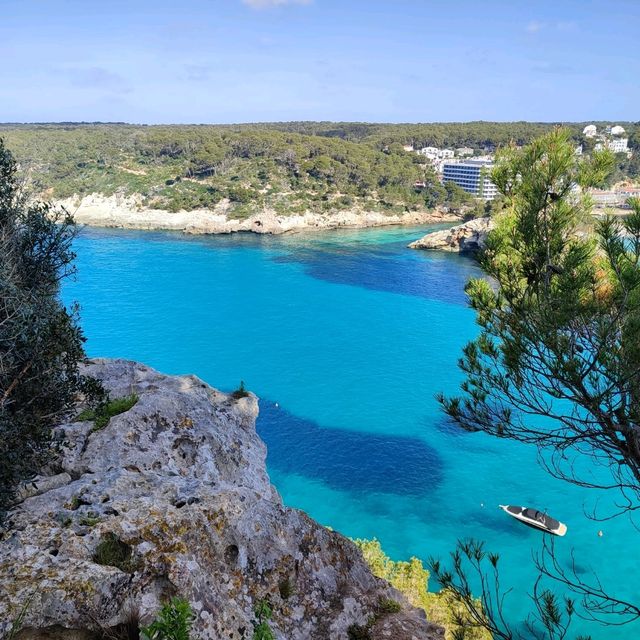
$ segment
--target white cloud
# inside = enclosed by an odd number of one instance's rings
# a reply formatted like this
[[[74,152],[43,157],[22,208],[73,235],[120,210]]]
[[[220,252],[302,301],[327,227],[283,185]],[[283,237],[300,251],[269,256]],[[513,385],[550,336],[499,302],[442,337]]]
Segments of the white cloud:
[[[287,5],[306,5],[311,4],[313,0],[242,0],[243,4],[255,9],[265,9]]]
[[[540,22],[532,19],[526,26],[526,31],[530,33],[537,33],[544,30],[556,30],[562,32],[576,31],[578,27],[577,23],[573,21],[561,21],[550,23]]]

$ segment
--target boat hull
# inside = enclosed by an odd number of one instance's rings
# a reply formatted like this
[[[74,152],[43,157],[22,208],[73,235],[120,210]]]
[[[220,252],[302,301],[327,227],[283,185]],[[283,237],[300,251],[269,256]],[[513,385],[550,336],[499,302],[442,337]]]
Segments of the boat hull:
[[[515,519],[524,524],[539,531],[562,537],[567,533],[567,526],[564,524],[534,509],[510,505],[499,505],[506,513]]]

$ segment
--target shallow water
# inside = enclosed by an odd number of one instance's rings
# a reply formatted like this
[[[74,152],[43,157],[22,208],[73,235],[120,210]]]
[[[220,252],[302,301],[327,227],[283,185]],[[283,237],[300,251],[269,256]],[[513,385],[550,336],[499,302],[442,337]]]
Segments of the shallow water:
[[[569,525],[569,533],[558,545],[564,555],[573,547],[584,569],[595,568],[605,585],[615,585],[618,593],[640,599],[640,583],[635,576],[638,564],[627,543],[636,532],[626,520],[597,523],[585,518],[584,507],[594,506],[595,495],[552,479],[539,468],[533,450],[478,434],[465,434],[446,422],[433,397],[437,391],[454,392],[462,377],[455,366],[462,346],[477,333],[472,313],[465,305],[464,285],[469,276],[480,274],[472,261],[457,255],[412,251],[405,246],[427,230],[423,227],[339,231],[266,237],[244,234],[210,237],[191,237],[167,233],[85,229],[76,242],[79,276],[63,290],[65,302],[80,301],[89,355],[136,359],[168,373],[195,373],[214,386],[231,391],[242,381],[261,398],[257,429],[268,446],[268,469],[286,504],[303,509],[320,522],[353,537],[378,537],[392,558],[444,556],[459,538],[477,538],[501,553],[502,584],[514,589],[507,608],[514,621],[530,606],[526,594],[536,577],[530,554],[539,548],[540,534],[511,520],[496,507],[500,503],[526,504],[546,510]],[[592,629],[593,638],[634,638],[639,628]]]

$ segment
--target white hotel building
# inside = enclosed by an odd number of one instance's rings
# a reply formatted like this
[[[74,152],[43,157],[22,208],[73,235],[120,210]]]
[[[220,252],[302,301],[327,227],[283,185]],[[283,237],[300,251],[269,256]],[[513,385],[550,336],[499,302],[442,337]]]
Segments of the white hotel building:
[[[443,166],[443,183],[451,181],[457,184],[462,188],[476,197],[486,200],[493,200],[498,194],[497,188],[491,181],[489,177],[491,170],[494,166],[492,161],[481,159],[472,159],[462,162],[445,162]]]

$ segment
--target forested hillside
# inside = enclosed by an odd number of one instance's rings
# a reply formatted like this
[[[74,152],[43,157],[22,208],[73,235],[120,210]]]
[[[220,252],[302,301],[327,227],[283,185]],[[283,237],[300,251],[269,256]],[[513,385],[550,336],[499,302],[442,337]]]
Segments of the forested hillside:
[[[0,135],[29,174],[31,187],[38,193],[54,199],[93,193],[131,195],[140,193],[146,206],[176,211],[182,209],[211,208],[225,199],[230,203],[230,216],[242,218],[261,208],[270,208],[281,214],[310,210],[327,212],[355,208],[393,213],[429,208],[446,203],[459,204],[461,194],[441,186],[422,156],[404,150],[402,145],[470,146],[478,150],[514,143],[522,145],[555,125],[539,123],[496,123],[378,124],[356,123],[294,122],[236,125],[141,126],[122,124],[76,124],[0,125]],[[569,125],[576,142],[581,140],[582,124]],[[636,143],[640,127],[624,123]],[[426,188],[416,189],[415,182],[425,182]]]

